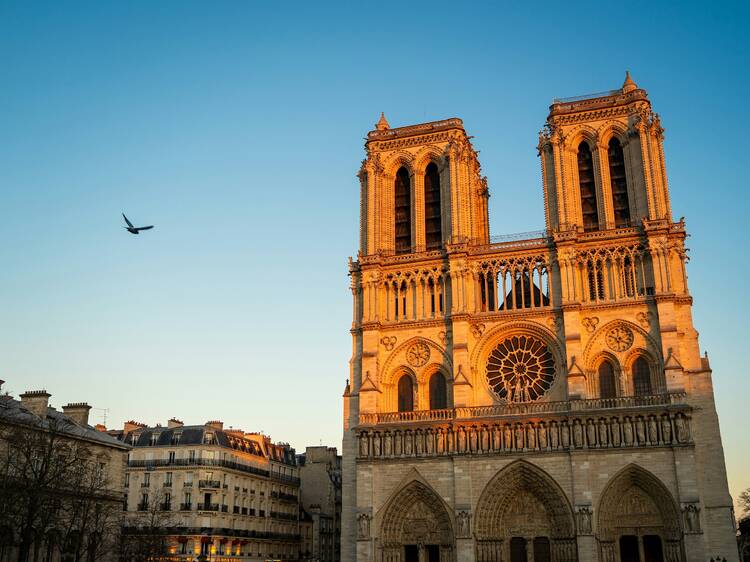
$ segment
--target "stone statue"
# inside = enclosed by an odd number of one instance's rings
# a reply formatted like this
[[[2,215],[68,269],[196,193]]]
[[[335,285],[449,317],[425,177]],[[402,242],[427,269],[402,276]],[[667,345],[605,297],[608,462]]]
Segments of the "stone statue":
[[[694,504],[689,504],[683,508],[684,523],[686,532],[693,533],[699,533],[700,531],[699,508]]]
[[[360,513],[357,517],[358,523],[358,539],[370,539],[370,516],[364,513]]]
[[[676,436],[678,443],[685,443],[689,441],[688,429],[687,425],[687,421],[684,416],[678,414],[675,418]]]
[[[583,431],[579,420],[575,420],[573,427],[573,443],[576,448],[581,448],[583,445]]]
[[[359,441],[360,445],[360,456],[365,458],[368,454],[368,435],[365,433],[361,433]]]
[[[513,449],[512,434],[511,429],[509,425],[505,425],[504,430],[504,446],[507,451]]]
[[[649,416],[648,423],[648,427],[649,441],[653,444],[658,444],[658,428],[656,420],[654,416]]]
[[[542,449],[546,449],[548,445],[548,440],[546,424],[543,422],[541,422],[539,428],[539,447]]]
[[[558,448],[559,444],[559,439],[558,426],[556,421],[552,421],[550,429],[550,445],[553,450]]]
[[[609,443],[608,434],[608,428],[606,422],[604,418],[600,418],[598,425],[598,435],[599,445],[602,447],[607,447]]]
[[[636,435],[638,444],[645,444],[646,439],[645,432],[645,425],[642,417],[636,417]]]
[[[470,514],[466,511],[460,511],[457,515],[457,538],[470,538]]]
[[[385,441],[384,452],[386,456],[391,456],[393,453],[392,440],[392,436],[390,431],[385,434]]]
[[[373,444],[373,456],[376,457],[380,457],[381,453],[381,440],[379,432],[374,433]]]
[[[588,447],[592,448],[596,447],[597,443],[596,438],[596,428],[592,419],[588,419],[586,423],[586,435],[587,439]]]
[[[563,421],[561,425],[560,430],[561,435],[560,438],[561,444],[564,449],[568,449],[570,445],[570,435],[569,426],[567,421]]]
[[[592,519],[592,513],[590,507],[586,506],[578,507],[578,528],[579,534],[585,535],[589,535],[592,531],[592,527],[591,523]]]
[[[611,423],[611,433],[612,443],[613,447],[620,447],[621,441],[620,428],[620,424],[618,418],[612,418]]]
[[[633,433],[631,421],[629,417],[626,417],[623,423],[623,436],[624,442],[626,446],[631,446],[633,443]]]
[[[527,426],[527,447],[532,450],[536,449],[536,431],[535,427],[533,423],[529,423]]]
[[[672,430],[671,423],[668,416],[664,415],[661,422],[662,430],[662,437],[665,444],[671,444],[672,440]]]

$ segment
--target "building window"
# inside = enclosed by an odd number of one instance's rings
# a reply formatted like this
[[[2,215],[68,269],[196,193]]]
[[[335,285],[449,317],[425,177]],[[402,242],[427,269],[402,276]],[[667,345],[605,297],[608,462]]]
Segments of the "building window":
[[[194,450],[190,450],[189,453],[189,461],[193,462],[194,460],[195,462],[196,451]]]
[[[650,370],[649,365],[645,358],[639,356],[633,363],[632,369],[634,390],[635,396],[644,396],[652,394],[652,390],[650,376]]]
[[[409,172],[402,166],[396,174],[394,190],[395,192],[395,245],[396,253],[410,253],[412,244],[411,235],[411,189]]]
[[[435,372],[430,378],[429,385],[430,405],[430,409],[434,410],[437,409],[443,409],[447,408],[447,387],[444,375],[440,372]]]
[[[616,396],[616,390],[614,370],[612,364],[608,361],[603,361],[599,367],[598,374],[600,397],[604,399],[613,398]]]
[[[589,231],[598,230],[599,226],[598,215],[598,208],[592,156],[588,143],[584,141],[578,146],[578,166],[579,184],[583,222],[584,231]]]
[[[150,441],[150,445],[153,446],[157,445],[160,433],[152,433],[151,436]]]
[[[125,476],[125,480],[124,485],[126,488],[129,487],[130,474],[128,473],[126,473]]]
[[[630,225],[630,213],[626,175],[623,150],[620,141],[616,138],[612,138],[609,143],[608,152],[609,167],[615,224],[618,228]]]
[[[172,486],[172,477],[173,473],[171,472],[166,472],[165,475],[165,483],[164,481],[165,486]]]
[[[413,400],[413,383],[411,377],[405,374],[401,376],[398,382],[398,411],[401,412],[413,411],[414,407]]]
[[[171,464],[175,462],[175,451],[169,451],[168,456],[168,462]]]
[[[144,472],[144,477],[143,486],[146,487],[150,486],[150,473],[146,472],[145,474]]]
[[[441,195],[440,176],[437,165],[432,161],[426,168],[424,180],[425,228],[425,232],[426,246],[428,250],[439,248],[442,242],[441,203]]]

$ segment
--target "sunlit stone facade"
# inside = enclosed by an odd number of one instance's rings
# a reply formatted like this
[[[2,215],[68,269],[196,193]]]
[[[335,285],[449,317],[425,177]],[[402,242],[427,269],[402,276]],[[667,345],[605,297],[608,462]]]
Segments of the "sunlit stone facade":
[[[125,486],[127,510],[125,539],[129,540],[135,560],[144,555],[138,547],[144,536],[160,530],[167,536],[159,559],[192,561],[202,555],[213,561],[230,560],[298,560],[300,552],[299,511],[299,471],[294,450],[287,445],[273,443],[268,436],[224,427],[221,421],[210,421],[203,425],[187,426],[174,418],[165,426],[150,427],[134,422],[127,422],[122,431],[110,432],[133,448],[128,459]]]
[[[628,76],[620,90],[553,102],[539,142],[546,230],[517,236],[490,237],[488,222],[488,184],[461,119],[453,119],[393,129],[383,117],[368,135],[361,171],[361,248],[350,269],[354,308],[351,372],[344,396],[342,555],[343,562],[558,561],[706,561],[711,557],[736,561],[733,518],[708,358],[701,354],[692,319],[686,272],[685,223],[672,218],[662,145],[664,132],[647,96]]]

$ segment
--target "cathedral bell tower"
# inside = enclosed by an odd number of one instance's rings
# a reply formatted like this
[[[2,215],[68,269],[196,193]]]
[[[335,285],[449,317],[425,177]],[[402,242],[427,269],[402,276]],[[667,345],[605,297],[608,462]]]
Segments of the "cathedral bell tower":
[[[462,120],[455,118],[407,127],[392,129],[382,113],[375,130],[369,132],[365,146],[368,157],[363,161],[359,176],[361,184],[361,233],[360,256],[404,254],[444,249],[446,244],[468,242],[487,243],[489,235],[487,205],[488,195],[486,181],[482,176],[477,154],[464,130]]]
[[[361,195],[360,249],[349,267],[353,300],[352,353],[344,400],[341,560],[347,562],[704,562],[711,557],[738,560],[709,359],[701,356],[686,275],[685,223],[672,219],[663,152],[663,130],[646,92],[628,76],[618,90],[553,101],[537,147],[541,161],[545,230],[490,239],[488,224],[488,187],[460,118],[391,129],[383,114],[366,139],[366,155],[359,172]]]

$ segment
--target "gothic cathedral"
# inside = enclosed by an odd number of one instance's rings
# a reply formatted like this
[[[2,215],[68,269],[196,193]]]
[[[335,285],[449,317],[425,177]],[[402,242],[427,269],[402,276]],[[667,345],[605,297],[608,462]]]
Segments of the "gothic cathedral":
[[[673,221],[665,169],[662,126],[646,94],[628,75],[620,90],[554,101],[539,139],[546,231],[491,238],[488,223],[488,185],[462,121],[456,118],[392,129],[383,115],[366,139],[366,159],[361,166],[361,237],[358,258],[349,265],[354,308],[351,372],[344,396],[342,562],[702,562],[737,559],[732,512],[708,358],[701,356],[687,283],[684,221]]]

